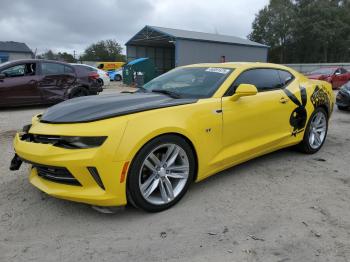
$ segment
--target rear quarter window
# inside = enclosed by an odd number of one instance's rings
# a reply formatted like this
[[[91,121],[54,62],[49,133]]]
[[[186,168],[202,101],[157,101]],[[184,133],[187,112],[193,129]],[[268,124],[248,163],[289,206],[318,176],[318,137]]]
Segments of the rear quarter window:
[[[290,72],[283,70],[278,70],[279,75],[281,82],[281,87],[285,87],[289,85],[289,83],[291,83],[294,79],[295,78]]]

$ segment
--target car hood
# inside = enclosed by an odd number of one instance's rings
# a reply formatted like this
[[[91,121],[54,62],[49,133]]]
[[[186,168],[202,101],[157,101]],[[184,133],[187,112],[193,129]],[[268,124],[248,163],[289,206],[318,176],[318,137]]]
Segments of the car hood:
[[[153,93],[133,93],[135,94],[102,95],[82,97],[71,99],[51,107],[42,115],[40,121],[46,123],[79,123],[90,122],[115,117],[140,112],[155,109],[194,103],[199,99],[190,99],[184,98],[178,99],[172,98],[166,95]]]

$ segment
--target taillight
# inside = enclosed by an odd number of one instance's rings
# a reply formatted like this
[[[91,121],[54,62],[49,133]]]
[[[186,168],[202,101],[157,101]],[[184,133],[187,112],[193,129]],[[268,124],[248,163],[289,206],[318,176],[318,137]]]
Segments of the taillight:
[[[99,74],[95,72],[90,72],[88,76],[89,76],[90,79],[96,79],[94,80],[99,79]]]

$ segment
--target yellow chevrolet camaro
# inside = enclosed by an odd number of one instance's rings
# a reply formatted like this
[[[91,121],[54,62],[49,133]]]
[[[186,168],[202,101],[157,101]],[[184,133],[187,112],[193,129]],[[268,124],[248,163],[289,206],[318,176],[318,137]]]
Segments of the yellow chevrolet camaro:
[[[192,65],[177,68],[156,78],[145,85],[136,92],[117,95],[104,95],[78,98],[66,101],[51,107],[44,113],[33,117],[31,125],[27,125],[15,136],[14,143],[15,155],[11,163],[11,170],[17,170],[23,161],[31,164],[30,181],[33,185],[50,195],[64,199],[102,206],[120,206],[129,203],[148,211],[161,211],[177,203],[183,196],[192,182],[202,180],[220,171],[261,155],[283,148],[295,145],[305,153],[315,153],[321,148],[326,138],[329,118],[333,109],[334,100],[331,85],[326,82],[308,79],[301,74],[287,67],[265,63],[214,63]]]

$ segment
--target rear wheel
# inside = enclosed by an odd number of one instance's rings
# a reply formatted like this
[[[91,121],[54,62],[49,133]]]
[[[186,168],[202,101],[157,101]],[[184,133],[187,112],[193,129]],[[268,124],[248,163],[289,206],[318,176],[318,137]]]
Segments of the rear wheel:
[[[87,96],[88,94],[88,92],[86,88],[82,87],[77,87],[73,89],[71,93],[70,98],[74,98],[78,97]]]
[[[317,152],[323,145],[325,141],[327,135],[328,129],[328,119],[326,111],[322,108],[316,108],[312,114],[310,118],[305,131],[303,140],[298,146],[301,151],[308,154],[312,154]]]
[[[119,75],[115,75],[114,80],[117,81],[121,81],[122,77]]]
[[[99,78],[98,80],[97,78],[97,84],[98,82],[99,86],[103,86],[104,84],[104,83],[103,79]]]
[[[150,212],[156,212],[164,210],[176,204],[183,196],[186,192],[190,184],[193,180],[195,169],[195,159],[191,148],[185,140],[180,137],[173,135],[165,135],[156,138],[145,145],[136,156],[132,163],[128,177],[128,194],[129,202],[135,206]]]

